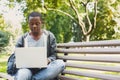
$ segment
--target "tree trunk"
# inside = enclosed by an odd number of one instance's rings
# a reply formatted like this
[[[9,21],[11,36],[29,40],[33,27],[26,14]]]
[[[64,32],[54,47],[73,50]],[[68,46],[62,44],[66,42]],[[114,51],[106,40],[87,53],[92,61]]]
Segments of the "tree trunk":
[[[88,42],[90,41],[90,34],[85,36],[85,41]]]

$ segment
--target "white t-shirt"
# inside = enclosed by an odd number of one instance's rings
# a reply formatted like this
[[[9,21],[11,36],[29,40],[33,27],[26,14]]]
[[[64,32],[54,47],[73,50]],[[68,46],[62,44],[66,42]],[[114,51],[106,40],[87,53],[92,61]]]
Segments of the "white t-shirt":
[[[25,47],[45,47],[47,42],[46,39],[46,35],[43,33],[40,38],[39,40],[34,40],[32,36],[28,34],[26,38],[25,39]]]

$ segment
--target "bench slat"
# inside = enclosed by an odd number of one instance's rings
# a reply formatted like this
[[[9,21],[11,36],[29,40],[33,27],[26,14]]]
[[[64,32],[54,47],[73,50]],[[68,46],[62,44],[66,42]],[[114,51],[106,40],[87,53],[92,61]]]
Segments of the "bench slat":
[[[84,80],[82,79],[76,79],[71,77],[63,76],[59,76],[59,79],[62,80]]]
[[[104,71],[116,72],[120,73],[120,68],[117,64],[117,66],[109,65],[91,64],[82,64],[81,61],[94,62],[103,63],[101,62],[110,63],[115,63],[119,64],[120,62],[120,40],[106,40],[102,41],[97,41],[83,42],[67,43],[57,44],[57,47],[56,51],[60,54],[65,54],[57,57],[59,58],[57,59],[65,60],[63,61],[67,60],[66,65],[67,67],[74,68],[79,68],[78,70],[74,71],[76,69],[72,70],[66,70],[69,68],[65,68],[67,69],[63,71],[63,74],[71,74],[81,76],[95,78],[99,78],[105,80],[120,80],[120,75],[114,75],[105,73]],[[82,69],[90,69],[88,70],[80,70]],[[85,56],[83,56],[83,54],[88,54]],[[69,55],[64,55],[67,54]],[[77,64],[76,62],[77,60]],[[76,55],[73,55],[74,54]]]
[[[94,41],[86,42],[82,42],[68,43],[61,43],[57,44],[57,47],[91,47],[104,46],[120,46],[120,40],[107,40],[103,41]]]
[[[67,67],[79,68],[86,69],[99,70],[106,71],[119,72],[120,72],[120,66],[112,66],[102,65],[88,64],[82,64],[78,63],[80,64],[75,63],[77,64],[68,62],[66,64]]]
[[[58,59],[69,60],[82,61],[88,61],[101,62],[109,62],[116,63],[120,63],[120,56],[79,56],[81,57],[75,56],[58,56]]]
[[[97,78],[108,80],[120,80],[120,76],[112,75],[108,74],[110,75],[106,74],[104,74],[95,72],[87,71],[88,72],[83,71],[79,71],[78,73],[78,71],[68,70],[64,70],[63,74],[64,73],[67,74],[71,74],[80,76],[84,76],[88,77]]]
[[[75,49],[56,49],[57,52],[60,53],[58,52],[63,53],[72,53],[77,54],[75,53],[79,54],[77,53],[82,54],[120,54],[120,48],[78,48],[80,49],[77,48]]]

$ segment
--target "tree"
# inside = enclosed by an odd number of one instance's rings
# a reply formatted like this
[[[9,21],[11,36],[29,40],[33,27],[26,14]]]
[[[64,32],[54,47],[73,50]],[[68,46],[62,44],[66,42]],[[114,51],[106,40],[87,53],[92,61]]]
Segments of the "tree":
[[[97,4],[97,0],[95,0],[95,4],[94,2],[95,5],[93,14],[94,13],[95,13],[93,19],[94,17],[94,21],[93,25],[94,24],[93,26],[91,22],[90,20],[89,15],[88,5],[90,2],[90,0],[84,0],[84,2],[76,0],[72,1],[74,0],[45,0],[47,1],[41,0],[42,1],[38,0],[32,1],[32,0],[30,1],[26,0],[27,7],[24,12],[25,13],[25,17],[28,16],[28,12],[29,14],[32,10],[37,11],[39,11],[47,15],[51,15],[46,13],[48,12],[49,13],[48,11],[52,10],[53,12],[53,10],[57,13],[53,13],[53,15],[61,15],[65,17],[66,15],[72,19],[69,20],[71,21],[65,24],[71,24],[71,30],[74,22],[75,24],[79,26],[76,27],[80,27],[80,29],[80,30],[81,31],[75,30],[79,32],[76,33],[82,33],[81,36],[84,38],[82,39],[89,40],[90,33],[94,30],[93,29],[96,25],[96,17],[97,11],[96,13],[97,8],[96,10]],[[27,26],[24,22],[23,26],[24,31],[25,30],[29,30],[28,29],[24,27]],[[83,15],[83,13],[86,15],[82,16],[81,17],[81,12]],[[56,38],[58,36],[60,36],[56,34]],[[48,29],[53,30],[53,29],[48,28]],[[63,23],[61,20],[60,23]],[[75,29],[79,29],[79,28],[75,28]],[[70,41],[71,36],[69,39]],[[82,10],[82,11],[80,10],[81,8]],[[47,22],[46,24],[48,25]],[[71,32],[72,34],[72,29]],[[65,30],[67,30],[66,28]],[[75,33],[77,32],[73,32]],[[63,14],[60,14],[61,13]]]
[[[74,35],[72,36],[74,37],[70,36],[68,42],[71,38],[76,39],[73,41],[84,41],[95,40],[112,39],[116,39],[118,34],[118,33],[115,32],[115,28],[117,24],[115,18],[119,17],[117,16],[116,15],[116,11],[114,12],[110,9],[112,8],[116,8],[120,1],[118,0],[106,0],[108,1],[102,0],[39,0],[31,1],[33,0],[29,1],[31,2],[27,1],[26,0],[27,8],[24,12],[26,17],[28,14],[28,13],[32,11],[32,10],[36,11],[35,10],[42,12],[44,16],[44,19],[48,20],[45,23],[46,28],[53,31],[55,34],[58,40],[58,42],[62,41],[65,37],[64,36],[67,32],[63,27],[63,22],[66,27],[69,23],[69,30],[68,32],[71,32],[72,33],[68,35]],[[65,34],[63,34],[63,31],[65,31]],[[56,26],[60,26],[62,27],[58,27]],[[25,27],[24,31],[26,29]],[[59,34],[56,33],[58,32]],[[60,22],[59,20],[60,18]],[[32,4],[34,5],[31,5]],[[60,23],[57,23],[58,22]]]
[[[71,27],[72,22],[69,18],[68,16],[63,16],[58,13],[54,14],[56,13],[52,11],[48,11],[45,18],[45,26],[48,30],[52,31],[55,35],[56,36],[57,42],[69,42],[70,41],[72,36],[72,31],[71,33],[72,29],[72,25]],[[71,24],[66,24],[69,23],[70,23],[71,21]]]
[[[9,41],[9,36],[8,32],[4,30],[5,25],[4,22],[3,18],[4,17],[0,16],[0,53],[4,48],[5,47],[8,45]]]
[[[4,48],[5,47],[8,45],[9,41],[9,36],[7,32],[0,31],[0,53]]]
[[[20,13],[20,12],[22,8],[20,7],[22,3],[18,4],[16,2],[14,3],[9,1],[14,1],[12,0],[8,1],[10,0],[3,1],[5,0],[1,0],[0,3],[1,7],[0,8],[1,12],[0,10],[0,31],[2,31],[1,34],[1,41],[4,41],[3,43],[1,43],[1,47],[5,41],[5,43],[7,44],[7,41],[6,43],[5,38],[9,41],[9,44],[5,47],[4,48],[4,52],[7,53],[12,53],[13,52],[16,40],[19,35],[20,33],[21,35],[21,31],[20,28],[21,30],[19,23],[21,18]],[[10,38],[7,38],[7,34],[9,37]],[[4,31],[4,35],[3,33]],[[19,8],[21,9],[18,9]]]
[[[57,42],[68,42],[70,41],[72,36],[72,31],[71,33],[72,29],[72,25],[69,24],[72,24],[72,20],[70,20],[68,16],[62,15],[62,14],[51,11],[46,11],[44,7],[42,6],[42,2],[41,2],[37,0],[35,1],[26,1],[26,5],[27,3],[26,7],[27,7],[24,11],[24,15],[26,18],[26,21],[25,22],[22,23],[23,27],[22,27],[24,32],[27,32],[29,30],[28,27],[28,23],[26,22],[27,20],[28,22],[27,18],[28,14],[33,11],[37,11],[41,12],[43,16],[43,20],[44,22],[43,27],[47,29],[48,30],[52,31],[55,35],[56,39],[57,37]],[[32,4],[34,5],[31,5]]]
[[[49,7],[46,7],[50,5],[45,5],[45,7],[47,10],[51,10],[58,11],[70,17],[74,22],[75,23],[79,26],[82,32],[83,38],[85,41],[89,41],[89,38],[91,33],[94,29],[96,27],[96,23],[97,11],[97,0],[92,0],[92,1],[91,3],[91,0],[78,0],[80,1],[76,0],[66,0],[68,1],[64,1],[63,4],[67,4],[69,8],[70,6],[71,10],[70,8],[71,12],[69,12],[69,13],[59,9],[47,8]],[[93,7],[94,8],[92,12],[93,16],[92,14],[93,22],[92,24],[92,21],[90,19],[89,13],[91,13],[90,10],[91,8],[91,11]],[[91,4],[93,1],[94,4],[95,5]],[[71,14],[73,10],[73,12],[75,13]],[[89,7],[92,6],[92,8]]]
[[[97,21],[97,25],[96,26],[98,27],[96,27],[91,35],[91,40],[107,40],[114,39],[118,39],[120,35],[116,32],[116,29],[118,27],[120,27],[120,25],[116,25],[120,22],[118,21],[120,18],[119,19],[120,11],[119,13],[117,9],[118,9],[117,7],[119,6],[120,2],[120,1],[116,0],[110,0],[104,1],[106,0],[100,0],[98,3],[98,9],[99,13],[98,11]],[[118,31],[120,30],[117,30]]]

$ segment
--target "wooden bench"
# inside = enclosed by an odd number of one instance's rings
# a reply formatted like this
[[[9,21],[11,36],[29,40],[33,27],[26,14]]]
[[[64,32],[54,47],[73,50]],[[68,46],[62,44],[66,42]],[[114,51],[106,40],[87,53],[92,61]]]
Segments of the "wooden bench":
[[[62,43],[57,45],[58,58],[64,60],[66,63],[66,68],[63,72],[64,75],[61,75],[60,79],[61,78],[63,80],[94,80],[92,79],[90,78],[96,78],[95,80],[120,80],[120,40],[108,40],[104,41],[95,41],[85,42],[67,43]]]
[[[101,80],[120,80],[120,40],[107,40],[105,41],[97,41],[83,42],[67,43],[63,43],[57,44],[57,50],[56,48],[57,54],[57,58],[65,61],[66,65],[66,69],[63,72],[61,76],[60,74],[60,80],[90,80],[91,78],[95,78]],[[7,79],[8,79],[12,80],[10,76],[2,73],[0,73],[0,77]]]

